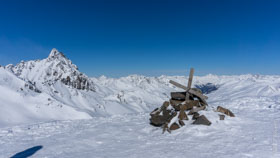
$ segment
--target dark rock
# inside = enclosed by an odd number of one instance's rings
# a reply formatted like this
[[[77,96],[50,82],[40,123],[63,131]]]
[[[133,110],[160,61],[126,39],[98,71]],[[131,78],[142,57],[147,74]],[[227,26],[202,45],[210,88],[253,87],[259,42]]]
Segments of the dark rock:
[[[150,119],[150,124],[155,126],[159,127],[165,124],[167,120],[167,118],[165,116],[161,115],[153,115]]]
[[[180,104],[184,101],[172,100],[171,98],[170,103],[172,106],[176,111],[180,111]]]
[[[171,92],[171,96],[172,100],[177,100],[184,101],[186,97],[186,92]]]
[[[188,116],[186,114],[184,110],[180,110],[179,117],[178,115],[179,120],[188,120]]]
[[[165,101],[162,106],[162,108],[166,108],[171,104],[167,101]]]
[[[179,122],[180,126],[184,126],[186,124],[181,120],[179,120]]]
[[[199,118],[200,114],[197,112],[196,111],[193,115],[192,120],[197,120]]]
[[[170,103],[172,106],[176,106],[184,102],[185,101],[181,101],[170,99]]]
[[[160,109],[158,108],[154,109],[150,114],[150,116],[157,115],[161,114],[160,113]]]
[[[176,105],[178,106],[171,106],[173,107],[175,111],[180,111],[180,105]]]
[[[158,115],[162,112],[166,112],[167,107],[169,106],[169,102],[167,101],[165,101],[161,107],[162,108],[157,108],[150,113],[151,117],[153,115]]]
[[[68,75],[66,78],[64,78],[58,77],[61,78],[61,82],[65,84],[66,85],[70,86],[79,90],[86,90],[95,91],[95,89],[94,88],[90,88],[91,85],[89,85],[94,83],[90,83],[90,82],[87,77],[80,73],[81,74],[77,74],[76,71],[72,73],[74,74],[72,75],[77,76],[75,80],[74,76],[72,80]]]
[[[220,120],[224,120],[225,119],[225,115],[220,115],[219,113],[219,116]]]
[[[151,115],[150,122],[150,124],[155,126],[159,127],[169,122],[170,122],[171,119],[177,115],[177,112],[171,110],[167,110],[165,106],[168,104],[163,104],[163,105],[160,110],[159,108],[158,108],[153,111],[150,115]]]
[[[184,102],[184,103],[181,107],[181,109],[186,110],[190,110],[194,108],[192,107],[199,107],[200,106],[199,101],[200,100],[189,100],[188,102]]]
[[[177,123],[173,123],[170,127],[169,129],[172,130],[176,130],[180,128],[180,127]]]
[[[41,93],[41,91],[37,89],[33,90],[37,93]]]
[[[168,118],[168,120],[169,120],[175,116],[176,116],[177,112],[171,110],[163,109],[162,113],[163,115],[164,116]]]
[[[205,109],[206,107],[207,106],[203,106],[195,108],[194,108],[191,110],[190,111],[188,114],[188,115],[192,115],[196,112],[198,112]]]
[[[168,123],[167,123],[162,126],[163,130],[162,134],[164,134],[166,130],[170,133],[170,130],[168,128]]]
[[[217,107],[217,112],[220,112],[231,117],[235,117],[235,115],[228,109],[224,108],[220,106]]]
[[[198,125],[206,125],[210,126],[211,124],[211,122],[203,115],[202,115],[196,119],[193,123],[193,124]]]

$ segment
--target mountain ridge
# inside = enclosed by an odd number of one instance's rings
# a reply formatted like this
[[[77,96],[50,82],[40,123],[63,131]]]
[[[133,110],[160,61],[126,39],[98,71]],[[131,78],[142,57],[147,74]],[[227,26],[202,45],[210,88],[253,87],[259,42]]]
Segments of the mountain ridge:
[[[70,86],[77,89],[95,91],[94,85],[89,79],[89,77],[79,71],[77,66],[71,63],[73,62],[65,56],[65,55],[54,48],[46,59],[40,60],[22,61],[14,66],[10,64],[5,67],[8,70],[24,80],[37,84],[39,83],[40,88],[45,84],[53,85],[55,82],[60,81],[66,85]]]

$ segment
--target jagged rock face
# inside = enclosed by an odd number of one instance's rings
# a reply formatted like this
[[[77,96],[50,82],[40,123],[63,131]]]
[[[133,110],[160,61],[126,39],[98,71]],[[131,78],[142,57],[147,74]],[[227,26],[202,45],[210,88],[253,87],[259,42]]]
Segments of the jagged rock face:
[[[85,75],[78,70],[77,66],[70,61],[64,54],[53,48],[48,58],[42,60],[28,61],[26,62],[22,61],[15,66],[11,65],[6,65],[6,69],[13,73],[17,76],[32,83],[34,85],[39,84],[48,85],[52,85],[57,82],[61,82],[71,87],[81,90],[86,90],[95,91],[94,85],[92,81]]]
[[[33,84],[35,83],[29,82],[27,83],[25,83],[24,87],[29,89],[37,93],[41,93],[42,92],[38,89],[37,89],[36,85]]]

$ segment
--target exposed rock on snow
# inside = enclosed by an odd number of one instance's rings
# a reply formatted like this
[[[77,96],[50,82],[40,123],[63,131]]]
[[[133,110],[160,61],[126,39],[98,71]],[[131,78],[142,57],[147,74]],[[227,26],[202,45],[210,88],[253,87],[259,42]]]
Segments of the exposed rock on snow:
[[[217,112],[220,112],[227,115],[231,117],[235,117],[235,115],[228,109],[224,108],[220,106],[217,107]]]
[[[211,124],[211,122],[203,115],[199,116],[193,123],[193,124],[200,125],[206,125],[210,126]]]
[[[225,119],[225,115],[223,115],[219,114],[220,120],[224,120]]]

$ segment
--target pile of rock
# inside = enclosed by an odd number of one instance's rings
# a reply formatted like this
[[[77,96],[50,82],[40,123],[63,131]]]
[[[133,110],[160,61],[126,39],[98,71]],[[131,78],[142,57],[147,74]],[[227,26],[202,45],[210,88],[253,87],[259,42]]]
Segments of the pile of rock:
[[[184,121],[189,120],[189,115],[193,121],[192,124],[199,125],[205,125],[210,126],[211,122],[203,115],[199,115],[199,111],[206,109],[208,105],[206,101],[208,98],[207,96],[203,95],[201,90],[197,88],[191,88],[191,85],[194,71],[195,70],[191,69],[189,79],[188,88],[176,82],[171,80],[170,83],[176,86],[185,90],[184,92],[171,92],[171,99],[163,103],[162,107],[156,109],[150,113],[151,117],[150,120],[150,124],[159,127],[163,127],[163,132],[167,131],[171,133],[171,130],[175,130],[185,125]],[[234,114],[229,110],[219,106],[216,111],[223,114],[219,114],[220,120],[224,120],[226,115],[234,117]]]

